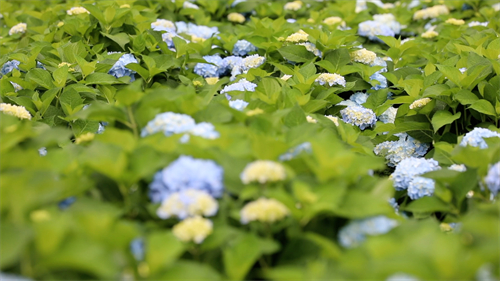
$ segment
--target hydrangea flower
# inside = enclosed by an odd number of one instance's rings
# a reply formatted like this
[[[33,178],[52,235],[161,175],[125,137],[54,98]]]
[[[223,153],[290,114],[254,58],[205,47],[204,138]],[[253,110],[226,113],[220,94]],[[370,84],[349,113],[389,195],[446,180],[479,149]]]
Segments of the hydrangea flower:
[[[293,43],[296,43],[308,41],[308,34],[302,30],[299,30],[299,31],[288,36],[285,40],[285,41]]]
[[[231,97],[228,93],[232,91],[247,91],[254,92],[257,85],[244,79],[242,79],[235,83],[228,85],[226,85],[220,92],[220,94],[225,94],[227,99],[230,101]]]
[[[497,162],[497,163],[491,166],[484,180],[493,197],[497,195],[500,190],[500,162]]]
[[[280,163],[268,160],[258,160],[248,164],[243,171],[240,176],[241,180],[245,184],[256,181],[262,184],[269,182],[272,182],[284,180],[286,178],[286,174],[284,166]]]
[[[401,25],[396,19],[394,15],[389,13],[385,13],[387,14],[377,14],[373,16],[374,20],[375,21],[383,24],[390,28],[393,32],[396,35],[400,33],[401,29]]]
[[[165,219],[172,217],[176,217],[182,220],[188,217],[198,216],[212,216],[216,214],[218,210],[218,203],[213,197],[204,190],[190,189],[185,189],[173,193],[163,201],[157,212],[158,217]]]
[[[431,100],[430,98],[423,98],[421,99],[415,100],[409,107],[410,109],[414,109],[421,108],[428,104]]]
[[[339,126],[339,118],[335,116],[329,115],[325,115],[325,117],[332,121],[336,126]]]
[[[459,145],[464,147],[468,145],[470,146],[477,147],[484,149],[488,147],[487,143],[484,140],[484,138],[496,137],[500,137],[500,133],[495,132],[488,129],[482,128],[474,128],[474,129],[466,134],[465,135]]]
[[[189,131],[194,128],[196,124],[194,119],[190,115],[181,114],[170,112],[164,112],[166,113],[161,113],[155,116],[155,118],[147,123],[146,127],[142,130],[141,135],[143,137],[159,132],[163,132],[167,136],[175,134],[184,133]]]
[[[446,20],[445,23],[451,24],[453,25],[457,25],[457,26],[465,24],[465,21],[461,19],[450,18]]]
[[[21,119],[26,119],[31,120],[32,117],[28,110],[23,106],[21,106],[13,105],[5,103],[0,103],[0,112],[17,117]]]
[[[282,219],[288,215],[289,211],[287,207],[279,201],[274,199],[260,198],[259,199],[246,204],[240,212],[241,220],[241,224],[246,224],[252,221],[258,221],[268,223],[274,223],[274,222]]]
[[[305,47],[308,51],[313,53],[316,56],[320,57],[322,56],[322,52],[317,48],[315,44],[309,42],[306,42],[302,43],[297,43],[297,45],[301,45]]]
[[[58,203],[58,206],[60,210],[64,210],[68,208],[75,202],[76,202],[76,198],[74,195],[63,200]]]
[[[207,139],[214,139],[219,138],[220,134],[216,131],[214,126],[210,123],[206,122],[202,122],[197,124],[192,128],[189,131],[190,134],[201,137]]]
[[[423,157],[426,153],[430,146],[415,139],[405,133],[397,135],[401,138],[397,141],[389,141],[383,142],[377,145],[374,149],[374,154],[383,156],[389,161],[388,166],[394,167],[404,159],[412,157]]]
[[[378,81],[378,84],[374,85],[371,89],[378,90],[382,89],[387,88],[387,81],[386,77],[382,75],[378,72],[377,72],[368,77],[370,78],[370,82],[373,81]]]
[[[252,68],[256,68],[262,65],[266,61],[265,57],[260,56],[256,54],[254,54],[243,59],[243,72],[246,73],[246,71],[247,71]]]
[[[229,101],[229,105],[230,107],[239,111],[243,111],[248,105],[249,103],[245,101],[238,99],[237,100],[231,101]]]
[[[218,28],[216,27],[201,26],[191,23],[180,22],[176,22],[175,24],[177,28],[177,33],[183,33],[200,38],[204,39],[208,39],[212,37],[214,35],[218,33]]]
[[[435,181],[432,179],[417,176],[417,177],[413,178],[413,179],[409,184],[407,192],[409,197],[413,200],[415,200],[425,196],[430,196],[434,193],[435,185]]]
[[[292,75],[290,75],[284,74],[280,79],[284,81],[286,81],[292,77]]]
[[[483,22],[473,21],[469,23],[468,26],[471,27],[478,26],[482,26],[487,27],[489,23],[490,22]]]
[[[171,21],[163,19],[157,19],[155,22],[151,23],[151,28],[156,31],[161,31],[174,32],[176,31],[176,27],[174,23]]]
[[[241,23],[245,22],[246,20],[245,16],[239,13],[237,13],[233,12],[233,13],[228,14],[227,18],[230,22]]]
[[[123,54],[119,59],[112,67],[109,71],[108,74],[112,75],[117,78],[124,77],[122,76],[127,76],[131,77],[131,82],[135,80],[135,76],[133,75],[137,72],[135,71],[127,68],[126,65],[130,63],[138,63],[137,59],[132,55],[130,54]]]
[[[183,8],[186,9],[199,9],[199,6],[188,1],[185,1],[183,4]]]
[[[17,92],[23,89],[23,87],[18,84],[14,82],[10,81],[11,84],[14,88],[15,92]]]
[[[294,2],[289,2],[284,5],[284,10],[288,10],[295,11],[299,10],[302,6],[304,4],[300,1],[292,1]]]
[[[340,25],[345,26],[345,22],[340,17],[333,16],[333,17],[324,18],[323,23],[329,25],[334,25],[340,23]]]
[[[428,39],[433,38],[439,35],[440,34],[432,29],[430,29],[425,32],[421,34],[422,38],[424,38]]]
[[[391,29],[391,27],[381,22],[372,20],[370,20],[359,23],[358,28],[358,34],[361,36],[368,37],[371,41],[384,42],[377,37],[378,36],[389,36],[393,37],[395,36],[395,32]]]
[[[90,14],[90,12],[86,9],[82,7],[73,7],[69,10],[67,10],[67,14],[70,15],[86,14]]]
[[[357,126],[362,130],[363,130],[369,127],[373,127],[376,122],[376,116],[374,112],[370,109],[365,108],[361,106],[348,106],[348,107],[340,111],[342,116],[342,120],[347,123]]]
[[[253,52],[257,51],[257,49],[253,44],[246,40],[239,40],[234,44],[232,53],[237,56],[244,56],[251,52]]]
[[[11,35],[21,33],[25,33],[27,29],[27,24],[25,23],[20,23],[12,27],[9,31],[9,35]]]
[[[351,53],[351,59],[352,57],[353,61],[358,62],[365,64],[369,64],[370,65],[374,63],[377,57],[376,53],[373,52],[365,49],[366,48],[362,48],[362,49],[355,51]]]
[[[391,106],[379,116],[378,115],[378,120],[386,124],[389,123],[394,123],[397,114],[398,108],[395,108]]]
[[[449,170],[452,170],[460,172],[465,172],[467,170],[465,165],[463,164],[454,164],[448,167]]]
[[[336,85],[340,85],[344,87],[346,86],[346,82],[344,77],[338,74],[334,73],[335,74],[328,73],[324,73],[319,76],[319,77],[315,79],[315,82],[319,83],[320,85],[324,85],[326,84],[330,86]]]
[[[210,56],[203,56],[203,60],[204,59],[209,63],[197,63],[194,68],[194,72],[199,75],[205,77],[219,77],[223,75],[226,71],[227,65],[225,61],[218,55],[214,55]]]
[[[145,256],[145,249],[144,240],[141,238],[134,238],[130,243],[130,250],[133,256],[136,261],[143,261]]]
[[[38,149],[38,152],[41,157],[42,155],[42,157],[47,155],[47,151],[46,147],[40,147],[42,148]]]
[[[437,18],[438,16],[443,15],[449,14],[449,11],[446,5],[437,5],[432,7],[431,7],[420,10],[415,12],[413,16],[413,20],[430,19]]]
[[[365,103],[367,100],[369,96],[368,94],[361,92],[356,92],[350,96],[349,100],[353,102],[357,105],[361,105]]]
[[[377,216],[375,217],[358,220],[354,220],[345,226],[341,228],[338,234],[338,238],[339,242],[343,247],[348,248],[352,248],[357,246],[365,240],[367,235],[373,236],[387,233],[392,229],[398,225],[397,221],[388,218],[384,216]]]
[[[304,142],[290,149],[286,152],[280,155],[278,159],[280,160],[278,161],[288,161],[293,159],[297,156],[303,152],[310,153],[312,152],[312,147],[310,142]]]
[[[395,189],[399,191],[407,189],[414,178],[422,174],[440,169],[438,162],[433,159],[426,159],[422,158],[408,157],[410,158],[403,159],[396,167],[395,171],[391,174],[390,178],[392,179]]]
[[[213,229],[213,223],[209,220],[203,218],[199,216],[188,218],[175,225],[172,229],[173,234],[180,240],[184,242],[192,241],[198,244],[202,243],[206,237],[212,233]]]
[[[174,193],[187,189],[192,189],[203,190],[213,197],[218,198],[222,195],[224,189],[223,182],[223,169],[212,160],[196,159],[190,156],[180,156],[177,160],[173,161],[169,166],[156,173],[149,189],[149,197],[153,203],[159,203],[166,199]]]
[[[409,275],[405,273],[395,273],[388,277],[387,278],[385,281],[420,281],[419,279],[411,275]],[[418,0],[413,0],[416,1],[420,1]]]
[[[2,75],[5,75],[13,71],[13,69],[15,69],[19,70],[19,67],[20,61],[16,60],[12,60],[5,62],[0,71]]]

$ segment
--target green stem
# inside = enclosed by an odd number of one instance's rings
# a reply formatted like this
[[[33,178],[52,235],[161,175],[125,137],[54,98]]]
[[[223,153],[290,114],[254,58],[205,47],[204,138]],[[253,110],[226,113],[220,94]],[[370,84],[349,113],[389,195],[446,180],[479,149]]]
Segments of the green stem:
[[[137,125],[135,119],[133,115],[131,106],[128,106],[127,108],[127,112],[130,122],[130,126],[132,129],[135,137],[138,138],[139,135],[137,129]]]
[[[118,184],[119,189],[124,201],[125,208],[128,212],[131,206],[131,202],[129,196],[129,190],[125,184],[121,183]]]

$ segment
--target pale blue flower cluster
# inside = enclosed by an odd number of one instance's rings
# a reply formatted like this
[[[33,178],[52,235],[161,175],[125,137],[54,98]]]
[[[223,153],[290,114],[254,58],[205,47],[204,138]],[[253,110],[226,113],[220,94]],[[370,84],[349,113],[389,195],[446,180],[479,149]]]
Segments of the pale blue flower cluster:
[[[59,202],[58,205],[59,209],[64,210],[68,208],[75,202],[76,202],[76,198],[75,196],[71,196]]]
[[[410,183],[408,187],[407,193],[409,197],[413,200],[419,199],[420,198],[424,196],[430,196],[434,193],[435,185],[435,181],[432,179],[416,176]]]
[[[395,135],[400,139],[397,141],[386,141],[379,144],[374,148],[374,154],[383,156],[389,161],[387,166],[394,167],[404,159],[411,157],[423,157],[426,153],[430,146],[429,144],[423,143],[413,138],[405,133]]]
[[[312,146],[310,142],[304,142],[290,149],[286,152],[280,155],[278,159],[280,160],[278,161],[288,161],[293,159],[300,154],[304,152],[309,154],[312,153]]]
[[[399,213],[399,204],[397,202],[395,198],[390,198],[388,201],[391,206],[395,211],[395,213]]]
[[[387,278],[385,281],[420,281],[419,279],[411,275],[410,275],[403,273],[395,273],[388,277]]]
[[[138,63],[137,59],[131,54],[123,54],[119,59],[112,67],[109,71],[108,74],[112,75],[117,78],[118,78],[126,76],[130,76],[131,78],[131,82],[135,80],[135,76],[133,75],[137,72],[127,68],[126,65],[130,63]]]
[[[382,36],[395,36],[394,32],[390,27],[385,24],[381,22],[372,20],[370,20],[359,23],[358,28],[358,34],[361,36],[368,37],[371,41],[384,42],[377,37],[377,36],[381,35]]]
[[[45,156],[47,155],[47,151],[46,147],[40,147],[42,148],[38,149],[38,152],[40,156]]]
[[[374,112],[370,109],[359,106],[348,106],[348,107],[340,111],[342,116],[342,120],[347,123],[357,126],[362,130],[366,129],[366,128],[374,126],[376,122],[376,116]]]
[[[464,136],[460,144],[460,146],[464,147],[470,145],[468,146],[478,147],[482,149],[484,149],[488,147],[487,143],[485,142],[484,138],[496,137],[500,137],[500,133],[495,132],[488,129],[482,128],[476,127],[478,128],[475,128]]]
[[[313,53],[314,55],[318,57],[322,57],[322,52],[318,49],[314,43],[308,42],[301,42],[303,43],[298,43],[295,45],[301,45],[305,47],[308,51]]]
[[[208,193],[213,197],[218,198],[222,196],[224,190],[223,181],[223,168],[211,160],[196,159],[190,156],[181,156],[167,167],[155,174],[153,181],[150,186],[148,195],[153,203],[159,203],[170,196],[170,194],[187,189],[194,189],[203,190]]]
[[[232,53],[237,56],[244,56],[251,52],[253,52],[257,51],[257,49],[253,44],[246,40],[238,40],[234,45]]]
[[[249,103],[243,100],[237,99],[235,100],[229,101],[229,105],[230,107],[239,111],[243,111],[248,105]]]
[[[173,32],[167,32],[162,34],[162,40],[167,44],[168,48],[172,51],[176,51],[175,45],[173,39],[175,37],[179,38],[183,40],[187,43],[191,42],[190,41],[184,38]]]
[[[173,51],[175,51],[175,46],[173,40],[174,37],[180,38],[189,43],[190,41],[186,39],[179,35],[179,33],[183,33],[193,37],[204,39],[209,39],[214,35],[218,33],[218,27],[213,27],[201,26],[191,23],[179,22],[175,22],[175,26],[170,21],[158,19],[154,24],[153,22],[151,26],[153,30],[160,31],[165,31],[167,32],[162,34],[162,40],[167,43],[168,47]]]
[[[488,172],[487,175],[484,180],[487,186],[492,194],[492,196],[496,196],[497,194],[500,190],[500,162],[498,162],[492,166],[491,167]]]
[[[143,261],[145,256],[145,248],[144,241],[141,237],[133,239],[130,243],[130,250],[133,256],[136,261]]]
[[[227,69],[227,64],[224,59],[223,59],[218,55],[214,55],[210,56],[203,56],[203,59],[210,63],[197,63],[194,68],[194,72],[199,75],[205,77],[218,77],[223,76]]]
[[[20,61],[16,60],[12,60],[5,62],[0,71],[1,74],[4,75],[8,74],[9,73],[15,69],[19,70],[19,67]]]
[[[395,121],[398,109],[391,106],[379,116],[378,115],[378,120],[386,124],[389,123],[394,123]]]
[[[153,120],[149,121],[145,128],[142,129],[141,136],[143,137],[154,134],[158,132],[163,132],[166,136],[170,136],[174,134],[177,134],[186,133],[181,140],[182,143],[189,141],[189,134],[209,139],[215,139],[219,137],[219,133],[217,132],[212,124],[206,122],[196,123],[192,117],[188,115],[170,112],[164,112],[166,113],[161,113],[155,116]]]
[[[345,100],[338,103],[337,105],[352,106],[360,106],[366,102],[369,96],[368,94],[360,92],[355,92],[357,93],[352,94],[348,100]]]
[[[254,92],[257,85],[244,79],[242,79],[235,83],[228,85],[226,85],[220,92],[220,94],[225,94],[226,98],[231,101],[231,96],[227,93],[234,91],[247,91]]]
[[[211,37],[219,32],[217,27],[211,27],[193,24],[193,23],[178,22],[174,22],[177,28],[177,33],[183,33],[187,34],[191,36],[195,36],[200,38],[207,39],[211,38]]]
[[[36,68],[40,68],[44,70],[46,70],[45,65],[42,63],[38,61],[36,63]]]
[[[370,82],[375,81],[379,82],[377,83],[375,83],[371,89],[378,90],[382,89],[387,88],[387,80],[385,76],[383,76],[380,72],[376,72],[370,76]]]
[[[396,166],[395,170],[390,177],[392,179],[395,189],[399,191],[407,189],[412,181],[418,176],[422,174],[440,169],[438,162],[431,158],[430,159],[410,157],[405,159],[404,159]]]
[[[351,248],[355,247],[359,245],[364,241],[369,234],[371,236],[385,234],[398,225],[397,220],[390,219],[384,216],[377,216],[375,217],[360,220],[356,220],[352,221],[340,230],[338,236],[339,243],[346,248]]]

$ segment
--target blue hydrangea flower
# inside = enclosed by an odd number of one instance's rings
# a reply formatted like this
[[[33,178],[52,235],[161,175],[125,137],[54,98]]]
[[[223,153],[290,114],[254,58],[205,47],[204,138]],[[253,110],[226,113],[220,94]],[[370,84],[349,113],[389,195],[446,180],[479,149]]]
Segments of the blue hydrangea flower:
[[[422,174],[440,169],[438,162],[433,159],[426,159],[422,158],[408,157],[410,158],[403,159],[396,167],[395,171],[391,174],[390,178],[392,179],[395,189],[399,191],[407,189],[414,178]]]
[[[225,94],[226,98],[231,101],[231,96],[227,93],[233,91],[247,91],[254,92],[257,85],[248,81],[245,79],[241,79],[236,83],[228,85],[225,86],[220,92],[220,94]]]
[[[387,278],[385,281],[420,281],[419,279],[411,275],[409,275],[405,273],[395,273],[388,277]],[[418,1],[420,0],[415,0]]]
[[[194,119],[190,115],[181,114],[170,112],[167,112],[156,115],[155,118],[147,123],[146,127],[142,130],[141,135],[143,137],[159,132],[163,132],[166,136],[170,136],[170,135],[188,132],[194,128],[196,124]]]
[[[389,13],[385,13],[387,14],[377,14],[373,16],[373,17],[375,21],[383,24],[390,28],[394,33],[395,34],[399,34],[401,30],[401,25],[396,19],[394,15]]]
[[[369,20],[370,21],[365,21],[360,23],[358,26],[358,34],[361,36],[368,37],[371,41],[384,42],[377,37],[377,36],[381,35],[382,36],[389,36],[394,37],[395,35],[394,31],[388,26],[385,24],[377,21]]]
[[[357,126],[362,130],[363,130],[369,127],[373,127],[376,122],[376,116],[374,112],[370,109],[365,108],[361,106],[348,106],[348,107],[340,111],[342,116],[342,120],[347,123]]]
[[[194,69],[194,72],[199,75],[205,77],[219,77],[223,75],[226,71],[227,67],[226,61],[225,61],[218,55],[214,55],[210,56],[203,56],[203,58],[208,62],[213,64],[203,63],[197,63]]]
[[[374,61],[370,66],[380,66],[384,67],[384,68],[376,72],[386,72],[387,70],[387,64],[385,60],[379,57],[376,57]],[[393,59],[387,58],[390,60],[392,60]]]
[[[383,156],[389,161],[388,166],[394,167],[404,159],[411,157],[423,157],[426,153],[430,146],[429,144],[423,143],[413,138],[405,133],[397,134],[399,141],[389,141],[383,142],[377,145],[374,149],[374,154]]]
[[[379,82],[377,83],[379,84],[375,83],[375,85],[370,89],[378,90],[382,89],[387,88],[387,81],[386,77],[382,75],[378,72],[376,72],[370,76],[370,82],[374,80]]]
[[[190,134],[208,139],[215,139],[219,137],[220,135],[215,129],[214,125],[213,124],[206,122],[202,122],[197,124],[189,131]]]
[[[310,153],[312,152],[312,147],[310,142],[304,142],[290,149],[286,152],[285,153],[280,155],[278,159],[280,160],[278,161],[288,161],[293,159],[297,156],[303,152]]]
[[[390,108],[389,108],[385,111],[379,117],[378,115],[378,120],[386,124],[389,123],[394,123],[395,121],[398,109],[391,106]]]
[[[47,151],[46,147],[40,147],[42,148],[38,149],[38,152],[40,156],[45,156],[47,155]]]
[[[388,201],[391,206],[395,211],[395,213],[399,213],[399,204],[397,202],[395,198],[390,198],[389,201]]]
[[[190,156],[181,156],[167,167],[155,174],[154,179],[150,186],[149,193],[149,197],[153,203],[157,203],[161,202],[168,197],[171,193],[180,191],[188,188],[202,190],[206,191],[213,197],[217,198],[221,197],[224,189],[223,182],[223,169],[212,160],[196,159]]]
[[[487,175],[484,180],[488,188],[492,194],[492,197],[496,196],[497,194],[500,190],[500,162],[498,162],[492,166],[489,170]]]
[[[357,93],[352,94],[349,99],[358,105],[360,105],[360,106],[366,102],[369,96],[368,94],[360,92],[355,92]]]
[[[36,68],[40,68],[44,70],[46,70],[46,69],[43,63],[42,63],[38,61],[36,63]]]
[[[139,237],[134,239],[130,242],[130,250],[133,256],[136,261],[143,261],[145,256],[145,244],[143,239]]]
[[[253,52],[257,51],[257,48],[247,40],[238,40],[234,45],[232,53],[235,55],[240,56],[244,56],[251,52]]]
[[[245,101],[238,99],[237,99],[233,101],[229,101],[229,105],[230,107],[239,111],[243,111],[248,105],[249,103]]]
[[[138,63],[137,59],[132,55],[130,54],[125,54],[120,57],[120,58],[112,67],[109,71],[108,74],[112,75],[117,78],[119,78],[125,76],[130,76],[131,78],[131,82],[135,80],[135,76],[134,75],[136,72],[127,68],[126,67],[127,64],[132,63]]]
[[[58,203],[58,206],[60,210],[64,210],[68,208],[76,201],[76,197],[72,196],[63,200]]]
[[[301,45],[305,47],[308,51],[313,53],[314,55],[318,57],[322,57],[322,52],[318,49],[314,43],[308,42],[301,42],[303,43],[298,43],[295,45]]]
[[[171,51],[175,51],[176,50],[175,45],[173,39],[175,37],[179,38],[183,40],[187,43],[191,42],[190,41],[178,35],[177,33],[173,32],[167,32],[162,34],[162,40],[166,43],[168,47]]]
[[[233,7],[240,3],[246,2],[246,0],[235,0],[231,5],[231,7]]]
[[[2,75],[5,75],[9,73],[14,69],[20,70],[19,69],[19,67],[20,61],[16,60],[10,60],[12,61],[7,61],[2,67],[0,71]]]
[[[180,22],[176,22],[175,24],[177,28],[177,33],[183,33],[205,39],[209,39],[210,38],[214,35],[218,33],[218,28],[216,27],[199,26],[195,24],[191,23]]]
[[[342,228],[339,232],[338,236],[339,242],[343,247],[350,248],[356,247],[360,244],[365,240],[367,235],[373,236],[378,235],[385,234],[398,225],[397,221],[388,218],[384,216],[378,216],[374,217],[360,220],[354,220]]]
[[[99,122],[99,124],[97,125],[99,125],[98,129],[96,133],[99,134],[100,134],[104,133],[105,129],[105,128],[108,124],[108,122]]]
[[[415,177],[409,184],[407,192],[409,197],[413,200],[419,199],[420,198],[424,196],[430,196],[434,193],[435,185],[435,181],[432,179],[421,177]]]
[[[488,147],[487,143],[484,140],[484,138],[496,137],[500,137],[500,133],[495,132],[488,129],[482,128],[474,128],[474,129],[466,134],[465,135],[462,140],[460,144],[460,146],[464,147],[468,145],[470,146],[477,147],[484,149]]]

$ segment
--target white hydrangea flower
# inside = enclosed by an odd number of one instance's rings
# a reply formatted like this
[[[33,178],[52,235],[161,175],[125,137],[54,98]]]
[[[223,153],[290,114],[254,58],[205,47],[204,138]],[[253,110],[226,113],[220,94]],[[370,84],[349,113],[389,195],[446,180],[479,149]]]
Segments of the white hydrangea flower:
[[[409,108],[411,109],[415,109],[420,108],[428,104],[431,100],[430,98],[423,98],[421,99],[416,100],[411,104],[410,104]]]
[[[373,64],[375,61],[377,57],[376,53],[373,52],[365,49],[365,48],[358,50],[351,53],[351,57],[355,62],[359,62],[365,64]]]
[[[27,24],[25,23],[20,23],[12,27],[9,31],[9,35],[11,35],[21,33],[25,33],[27,29]]]
[[[317,120],[312,117],[308,115],[307,117],[306,115],[306,118],[307,122],[312,123],[317,123]]]
[[[202,243],[206,237],[212,233],[213,229],[213,224],[210,220],[203,218],[199,216],[188,218],[175,225],[172,230],[173,234],[180,240],[186,242],[193,241],[198,244]]]
[[[431,7],[420,10],[415,12],[413,16],[413,20],[430,19],[437,18],[438,16],[443,15],[449,14],[449,11],[446,5],[437,5],[432,7]]]
[[[288,43],[289,42],[295,43],[308,41],[308,37],[309,35],[305,32],[303,30],[299,30],[298,32],[292,34],[285,39]]]
[[[246,20],[244,16],[242,14],[233,12],[233,13],[228,14],[228,16],[227,17],[230,22],[241,23],[245,22]]]
[[[4,103],[0,103],[0,112],[17,117],[21,119],[26,119],[31,120],[32,117],[28,111],[24,106],[11,105],[11,104]]]
[[[201,215],[206,216],[212,216],[216,214],[218,210],[218,203],[213,197],[204,190],[192,189],[188,189],[173,193],[165,199],[163,201],[157,212],[158,217],[165,219],[176,216],[180,219]]]
[[[344,87],[346,86],[346,82],[344,77],[338,74],[334,73],[335,74],[328,73],[324,73],[319,76],[319,77],[315,79],[315,82],[320,83],[318,84],[323,85],[327,84],[330,86],[336,85],[340,85]]]
[[[246,224],[252,221],[258,221],[268,223],[272,223],[276,221],[281,220],[289,214],[289,210],[285,205],[278,201],[274,199],[261,198],[257,200],[246,204],[240,212],[241,218],[241,223]]]
[[[74,15],[83,14],[85,13],[90,14],[90,12],[86,9],[82,7],[73,7],[69,10],[67,10],[67,14],[70,15]]]
[[[283,8],[285,9],[283,10],[288,10],[295,11],[299,10],[302,6],[304,4],[300,1],[294,1],[292,2],[286,3]]]
[[[247,165],[241,174],[240,177],[243,183],[246,184],[256,181],[262,184],[269,182],[280,181],[286,179],[286,172],[284,166],[280,163],[268,160],[257,160]]]

